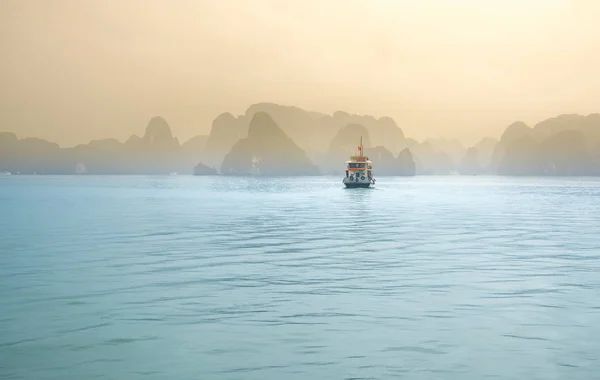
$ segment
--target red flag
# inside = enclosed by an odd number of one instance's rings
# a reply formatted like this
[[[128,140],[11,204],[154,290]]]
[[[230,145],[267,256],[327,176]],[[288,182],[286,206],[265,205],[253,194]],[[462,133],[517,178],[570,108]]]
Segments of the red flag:
[[[361,148],[362,147],[358,146],[358,150],[361,150]]]

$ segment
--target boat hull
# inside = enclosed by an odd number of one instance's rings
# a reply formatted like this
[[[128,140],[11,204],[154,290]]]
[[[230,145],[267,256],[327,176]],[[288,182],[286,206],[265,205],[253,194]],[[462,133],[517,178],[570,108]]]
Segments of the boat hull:
[[[367,188],[371,186],[371,183],[369,182],[365,183],[355,182],[345,182],[344,185],[348,188]]]
[[[360,179],[360,177],[357,181],[356,178],[352,178],[347,177],[343,178],[342,183],[348,188],[366,188],[370,187],[374,185],[375,181],[374,179]]]

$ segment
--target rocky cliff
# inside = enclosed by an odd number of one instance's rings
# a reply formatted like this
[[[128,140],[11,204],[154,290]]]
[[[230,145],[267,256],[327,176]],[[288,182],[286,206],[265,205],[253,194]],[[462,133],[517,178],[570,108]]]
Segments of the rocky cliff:
[[[378,146],[374,148],[366,149],[365,153],[373,163],[374,175],[376,179],[379,176],[414,176],[416,172],[416,167],[413,156],[408,148],[406,148],[399,153],[396,157],[388,150],[384,147]]]
[[[600,115],[592,114],[587,116],[577,115],[563,115],[540,122],[533,128],[529,128],[523,123],[518,122],[509,126],[502,136],[494,152],[490,165],[491,171],[503,175],[551,175],[555,176],[576,175],[600,175],[600,164],[596,151],[596,144],[600,144]]]
[[[363,125],[370,133],[374,145],[381,145],[393,151],[397,151],[405,147],[405,139],[403,133],[394,120],[388,117],[382,117],[378,119],[369,115],[356,115],[341,111],[337,111],[332,115],[309,111],[293,106],[287,106],[270,103],[258,103],[250,106],[243,115],[236,117],[228,113],[221,115],[214,121],[209,140],[207,143],[208,155],[204,160],[222,160],[223,156],[238,140],[247,136],[249,124],[255,114],[261,112],[269,114],[275,122],[296,144],[308,154],[317,156],[328,151],[332,140],[340,130],[349,124]]]
[[[143,137],[131,136],[124,144],[115,139],[97,140],[71,148],[61,148],[56,144],[41,139],[27,138],[19,140],[12,134],[0,134],[0,170],[26,174],[80,174],[84,173],[93,174],[167,174],[172,172],[187,173],[191,174],[198,160],[196,154],[186,155],[179,144],[178,140],[174,137],[168,124],[162,117],[155,117],[150,119]]]
[[[294,142],[274,121],[269,115],[263,112],[258,112],[253,117],[250,123],[247,137],[238,141],[224,159],[221,169],[221,175],[254,175],[277,176],[313,175],[319,174],[319,170],[310,160],[304,151],[300,148]]]

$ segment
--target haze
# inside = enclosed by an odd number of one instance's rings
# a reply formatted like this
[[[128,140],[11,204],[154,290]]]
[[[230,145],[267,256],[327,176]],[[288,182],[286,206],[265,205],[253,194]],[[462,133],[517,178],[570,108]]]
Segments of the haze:
[[[69,146],[95,139],[114,137],[123,140],[133,134],[140,134],[152,116],[163,115],[181,141],[198,134],[208,134],[212,120],[221,112],[243,113],[251,103],[271,102],[329,113],[340,110],[354,113],[393,117],[406,134],[414,138],[439,137],[457,138],[468,145],[485,136],[498,137],[507,125],[518,119],[530,124],[561,113],[597,113],[600,96],[600,30],[597,26],[600,2],[544,0],[532,1],[390,1],[309,0],[293,1],[161,1],[3,0],[0,4],[0,130],[16,132],[20,137],[37,136]]]

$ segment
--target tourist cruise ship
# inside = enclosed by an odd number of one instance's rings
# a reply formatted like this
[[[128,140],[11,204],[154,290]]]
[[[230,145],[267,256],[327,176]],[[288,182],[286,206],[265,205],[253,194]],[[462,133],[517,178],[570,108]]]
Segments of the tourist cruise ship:
[[[346,161],[346,175],[341,182],[348,188],[367,188],[375,184],[375,180],[373,176],[373,168],[372,161],[370,161],[368,157],[363,154],[364,150],[363,148],[362,137],[358,149],[358,153],[355,155],[350,157],[350,161]]]

